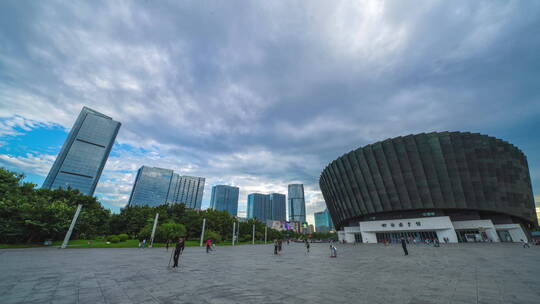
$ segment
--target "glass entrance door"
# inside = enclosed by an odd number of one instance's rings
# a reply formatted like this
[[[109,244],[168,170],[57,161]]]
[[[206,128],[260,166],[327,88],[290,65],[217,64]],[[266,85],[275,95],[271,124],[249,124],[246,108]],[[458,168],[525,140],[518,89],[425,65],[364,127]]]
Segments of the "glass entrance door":
[[[497,230],[497,233],[499,237],[501,242],[513,242],[513,241],[508,230]]]

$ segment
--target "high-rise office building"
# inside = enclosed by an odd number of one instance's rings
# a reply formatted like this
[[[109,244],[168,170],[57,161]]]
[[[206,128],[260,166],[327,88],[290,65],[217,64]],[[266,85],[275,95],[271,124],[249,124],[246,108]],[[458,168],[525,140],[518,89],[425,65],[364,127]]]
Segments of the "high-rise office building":
[[[314,213],[315,225],[316,231],[319,232],[329,232],[329,231],[334,229],[333,226],[332,220],[330,216],[330,214],[327,208],[323,211]]]
[[[50,189],[63,188],[68,188],[78,189],[82,194],[93,195],[101,174],[117,135],[121,124],[110,117],[86,107],[81,111],[59,153],[42,187]]]
[[[181,203],[185,204],[187,208],[200,209],[201,205],[205,179],[200,177],[181,176],[168,169],[143,166],[138,170],[137,176],[128,203],[129,206],[141,205],[156,206],[168,203],[170,204]]]
[[[212,187],[212,192],[210,206],[212,209],[220,211],[226,211],[230,214],[236,216],[238,207],[239,188],[231,186],[225,185],[217,185]]]
[[[202,200],[205,182],[205,178],[200,177],[186,176],[179,176],[175,194],[174,195],[174,202],[179,203],[184,203],[188,209],[189,208],[199,210],[201,209]]]
[[[286,217],[286,210],[285,195],[277,193],[267,194],[254,193],[248,195],[248,209],[247,218],[255,218],[263,222],[267,220],[280,221],[285,221]]]
[[[284,194],[274,193],[270,193],[269,196],[271,214],[270,216],[272,220],[277,221],[286,221],[286,198]]]
[[[289,184],[288,187],[288,194],[289,216],[289,220],[291,221],[306,222],[306,214],[304,193],[304,189],[303,184]]]
[[[144,166],[142,166],[138,171],[128,204],[131,206],[141,206],[145,205],[152,206],[156,206],[172,202],[171,196],[169,195],[173,177],[179,176],[172,171],[174,170]]]
[[[247,210],[247,218],[250,219],[254,218],[260,221],[266,222],[264,221],[271,219],[271,208],[270,204],[269,195],[262,194],[258,193],[253,193],[248,195]]]

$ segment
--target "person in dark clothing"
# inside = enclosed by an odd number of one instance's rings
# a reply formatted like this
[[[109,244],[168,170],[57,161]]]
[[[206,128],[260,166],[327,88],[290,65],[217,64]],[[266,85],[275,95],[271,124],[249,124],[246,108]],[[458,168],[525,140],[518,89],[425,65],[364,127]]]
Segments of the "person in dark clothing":
[[[169,238],[166,242],[166,250],[167,252],[170,246],[171,241]]]
[[[401,240],[401,244],[405,255],[408,255],[407,245],[405,240],[402,236]]]
[[[278,241],[276,238],[274,241],[274,255],[277,255],[278,253],[278,248],[279,246]]]
[[[173,268],[174,268],[178,267],[178,263],[179,257],[183,252],[185,245],[184,238],[179,238],[178,242],[176,244],[174,255],[174,263]]]

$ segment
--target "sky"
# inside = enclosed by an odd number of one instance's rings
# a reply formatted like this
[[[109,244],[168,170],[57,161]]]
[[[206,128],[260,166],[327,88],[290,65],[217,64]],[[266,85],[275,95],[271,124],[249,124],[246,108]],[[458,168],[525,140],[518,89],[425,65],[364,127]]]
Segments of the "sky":
[[[245,216],[247,193],[286,193],[288,183],[303,183],[305,187],[308,221],[313,223],[313,213],[324,210],[325,204],[317,182],[320,174],[328,163],[345,153],[362,146],[396,136],[435,131],[471,131],[498,137],[519,147],[527,155],[536,202],[540,200],[540,1],[239,1],[232,4],[227,1],[52,1],[0,0],[0,166],[26,174],[27,180],[41,186],[80,110],[86,105],[121,122],[122,126],[95,193],[105,207],[116,212],[127,203],[137,169],[143,165],[172,169],[181,174],[206,177],[203,208],[208,207],[212,184],[228,184],[240,187],[239,214]]]

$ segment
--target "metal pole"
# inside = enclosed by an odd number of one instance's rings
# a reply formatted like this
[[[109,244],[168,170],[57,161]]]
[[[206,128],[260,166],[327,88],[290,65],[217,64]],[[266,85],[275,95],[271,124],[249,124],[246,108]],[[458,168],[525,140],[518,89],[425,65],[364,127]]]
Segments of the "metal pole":
[[[238,245],[239,239],[239,234],[240,222],[238,221],[236,232],[236,242]]]
[[[68,231],[65,236],[64,240],[61,246],[62,249],[66,248],[67,245],[72,233],[76,222],[82,208],[82,204],[78,204],[76,211],[69,228]]]
[[[201,235],[200,242],[200,247],[204,246],[203,245],[203,240],[204,236],[205,228],[206,219],[204,218],[203,217],[203,222]]]
[[[236,222],[233,222],[233,226],[232,239],[232,246],[234,246],[235,240],[235,234],[236,226]]]
[[[267,244],[267,226],[265,226],[265,244]]]
[[[253,224],[253,228],[252,239],[252,244],[254,244],[255,240],[255,224]]]
[[[156,214],[153,226],[151,237],[151,242],[149,248],[152,248],[153,246],[154,238],[156,229],[159,216],[159,213],[156,213]]]

